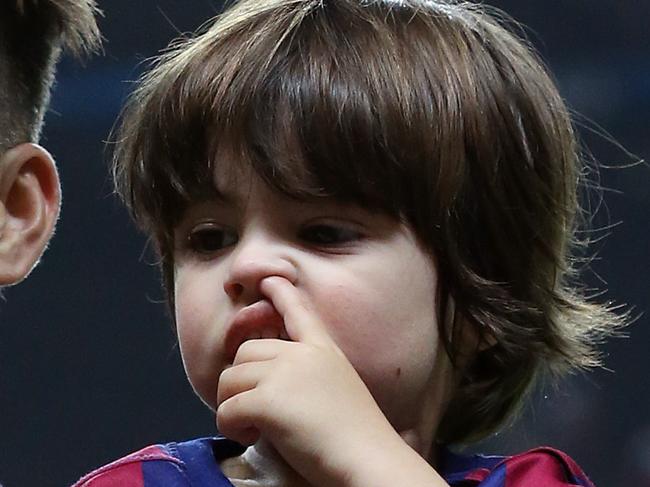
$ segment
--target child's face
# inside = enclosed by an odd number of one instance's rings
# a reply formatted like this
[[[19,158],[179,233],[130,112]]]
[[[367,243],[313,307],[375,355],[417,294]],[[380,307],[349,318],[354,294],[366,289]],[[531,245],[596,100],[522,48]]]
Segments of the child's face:
[[[289,199],[271,190],[255,175],[220,178],[218,188],[228,200],[202,203],[190,208],[176,230],[175,277],[175,310],[182,357],[191,384],[204,402],[216,410],[216,394],[219,375],[233,361],[225,344],[233,320],[243,308],[264,299],[259,290],[259,282],[266,277],[275,275],[287,278],[320,320],[361,377],[384,413],[398,430],[418,427],[425,416],[428,429],[434,429],[449,387],[449,366],[445,352],[439,343],[435,306],[437,275],[433,260],[418,244],[409,228],[391,218],[332,201],[302,202]],[[250,328],[250,338],[269,337],[278,339],[278,329],[261,321]]]

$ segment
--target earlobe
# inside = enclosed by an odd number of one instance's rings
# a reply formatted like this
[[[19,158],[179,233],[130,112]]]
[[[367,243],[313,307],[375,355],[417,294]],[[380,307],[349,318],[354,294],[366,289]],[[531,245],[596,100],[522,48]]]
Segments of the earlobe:
[[[36,144],[25,143],[8,150],[0,159],[0,286],[12,285],[24,279],[39,260],[54,230],[60,207],[61,195],[58,175],[53,159],[47,151]]]

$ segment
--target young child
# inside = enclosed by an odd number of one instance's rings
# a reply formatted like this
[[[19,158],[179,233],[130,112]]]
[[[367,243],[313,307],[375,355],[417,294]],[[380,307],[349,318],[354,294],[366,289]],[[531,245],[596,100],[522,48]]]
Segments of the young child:
[[[430,0],[242,0],[196,37],[174,45],[142,80],[124,114],[117,135],[114,172],[117,188],[138,222],[156,243],[188,378],[199,397],[214,411],[221,436],[148,447],[83,477],[77,486],[447,486],[591,486],[590,481],[566,454],[541,447],[513,457],[457,456],[445,446],[471,443],[498,429],[515,413],[537,378],[599,365],[594,343],[623,322],[605,307],[588,302],[575,282],[573,249],[580,212],[575,191],[583,173],[567,109],[541,64],[529,48],[478,5]]]
[[[76,54],[99,48],[100,37],[95,18],[96,9],[94,0],[5,0],[0,3],[0,287],[14,284],[25,278],[38,261],[53,233],[60,206],[60,189],[58,176],[53,159],[45,149],[37,145],[54,78],[55,67],[64,46]]]

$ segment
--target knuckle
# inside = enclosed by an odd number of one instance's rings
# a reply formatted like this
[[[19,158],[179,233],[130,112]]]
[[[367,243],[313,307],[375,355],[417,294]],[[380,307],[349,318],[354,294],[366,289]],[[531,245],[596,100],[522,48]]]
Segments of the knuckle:
[[[222,392],[226,390],[228,387],[231,382],[232,384],[232,374],[231,369],[226,369],[220,374],[217,385],[217,390]]]
[[[222,404],[225,401],[229,399],[232,394],[231,391],[236,381],[236,376],[235,378],[236,371],[233,371],[233,367],[225,370],[220,374],[217,385],[217,400],[218,404]]]
[[[254,349],[256,344],[256,340],[249,340],[245,341],[239,346],[235,359],[240,361],[246,358]]]
[[[217,427],[221,432],[225,432],[224,429],[227,428],[229,415],[229,408],[226,402],[219,404],[216,413],[216,419]]]
[[[232,373],[233,367],[229,367],[229,368],[224,369],[219,376],[219,384],[221,384],[227,382],[231,377],[233,373],[233,371]]]

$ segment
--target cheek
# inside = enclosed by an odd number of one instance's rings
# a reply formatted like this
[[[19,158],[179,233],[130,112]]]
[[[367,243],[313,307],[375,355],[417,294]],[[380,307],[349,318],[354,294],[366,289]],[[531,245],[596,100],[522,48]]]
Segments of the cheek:
[[[192,348],[201,340],[202,330],[202,323],[208,320],[209,301],[205,292],[201,291],[200,287],[192,285],[192,281],[186,277],[182,272],[177,277],[175,285],[175,314],[178,336],[180,344],[182,350],[186,348]]]
[[[211,292],[213,287],[201,285],[201,279],[192,279],[190,275],[181,272],[177,276],[175,287],[175,312],[177,331],[181,356],[188,379],[195,391],[209,407],[214,407],[216,386],[219,374],[220,352],[219,344],[222,340],[222,329],[218,326],[216,312],[218,308],[217,293]]]
[[[445,352],[439,343],[436,313],[437,274],[435,264],[430,257],[409,242],[403,242],[382,254],[373,254],[367,259],[356,261],[342,271],[340,267],[330,273],[322,272],[318,274],[318,285],[314,285],[310,291],[317,301],[320,315],[334,339],[357,371],[392,424],[399,425],[413,417],[427,404],[440,400],[438,385],[444,378],[439,362]]]
[[[349,286],[328,287],[318,299],[323,304],[320,315],[335,340],[379,402],[388,402],[388,396],[398,393],[414,396],[422,392],[433,371],[438,347],[437,323],[435,317],[435,280],[425,274],[419,279],[402,282],[398,279],[367,281]]]

